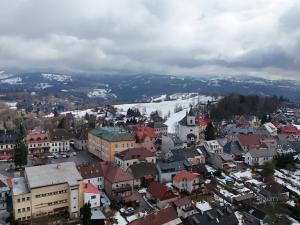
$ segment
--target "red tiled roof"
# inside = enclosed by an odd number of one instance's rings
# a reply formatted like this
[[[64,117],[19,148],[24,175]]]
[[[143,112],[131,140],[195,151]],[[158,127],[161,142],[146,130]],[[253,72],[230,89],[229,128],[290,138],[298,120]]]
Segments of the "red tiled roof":
[[[100,163],[105,179],[112,183],[122,182],[125,181],[129,181],[134,179],[132,175],[129,173],[125,171],[118,166],[111,162],[102,162]]]
[[[151,194],[154,198],[159,199],[161,201],[178,197],[177,195],[170,190],[167,186],[156,181],[152,181],[154,182],[151,182],[147,190],[147,192]]]
[[[116,153],[115,156],[123,160],[129,160],[134,159],[145,160],[145,158],[150,157],[156,156],[155,155],[155,154],[151,152],[147,149],[143,147],[139,147],[141,148],[130,148],[123,151],[119,153]]]
[[[201,176],[199,174],[186,171],[182,171],[178,173],[173,177],[173,180],[178,182],[184,179],[189,180],[189,181],[199,177]]]
[[[178,207],[184,206],[192,203],[192,201],[191,197],[187,196],[184,197],[179,199],[175,201],[174,202],[175,206]]]
[[[260,145],[260,141],[258,137],[255,135],[253,135],[249,134],[251,135],[239,135],[238,137],[239,141],[242,146],[253,147],[258,147]]]
[[[27,143],[40,142],[50,141],[50,137],[48,132],[40,131],[34,131],[36,132],[32,132],[28,133],[25,139]]]
[[[157,135],[154,129],[153,128],[139,125],[137,125],[132,127],[134,132],[134,134],[138,142],[143,142],[146,137],[155,138],[157,138]]]
[[[143,147],[150,151],[150,152],[154,153],[156,152],[156,148],[154,143],[152,142],[145,142],[141,143],[136,143],[135,146],[137,148]]]
[[[78,165],[77,168],[80,173],[84,179],[94,178],[99,177],[103,177],[112,183],[115,183],[124,181],[133,180],[133,179],[132,175],[127,172],[123,170],[112,162],[95,162],[97,163],[90,164],[86,164]]]
[[[164,209],[163,209],[155,213],[150,214],[146,216],[133,221],[127,224],[130,225],[162,225],[172,221],[176,219],[178,219],[177,213],[173,207],[169,207]]]
[[[100,194],[100,192],[97,187],[96,188],[93,184],[89,183],[85,183],[84,186],[84,192],[87,193]]]
[[[102,170],[101,169],[101,165],[100,167],[101,162],[94,162],[96,163],[82,164],[77,166],[77,168],[79,172],[83,178],[83,179],[87,179],[99,177],[103,177],[104,175]]]
[[[292,124],[288,124],[288,125],[282,127],[280,130],[282,134],[299,134],[299,130],[294,126]]]
[[[206,118],[196,117],[195,121],[197,125],[198,124],[200,126],[207,126],[211,121],[212,123],[212,119],[210,118]]]

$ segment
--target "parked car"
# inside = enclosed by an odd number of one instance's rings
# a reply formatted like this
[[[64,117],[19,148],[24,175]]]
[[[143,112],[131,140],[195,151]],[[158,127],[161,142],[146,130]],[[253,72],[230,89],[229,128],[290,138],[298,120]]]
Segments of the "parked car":
[[[76,156],[78,154],[75,152],[73,152],[73,156]]]
[[[124,213],[126,216],[133,215],[135,211],[134,208],[130,207],[128,207],[124,212]]]

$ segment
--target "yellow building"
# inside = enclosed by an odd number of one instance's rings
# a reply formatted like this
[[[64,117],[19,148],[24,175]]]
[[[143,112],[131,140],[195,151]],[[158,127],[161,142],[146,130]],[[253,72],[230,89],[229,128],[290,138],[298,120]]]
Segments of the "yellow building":
[[[54,164],[32,167],[26,167],[24,177],[14,178],[12,182],[13,188],[13,213],[16,220],[21,221],[27,221],[31,219],[60,213],[68,212],[71,218],[76,218],[80,216],[80,209],[82,206],[82,192],[81,188],[82,178],[76,167],[75,162],[65,162],[67,163]]]
[[[127,149],[135,147],[135,139],[133,135],[118,127],[103,127],[99,128],[96,128],[88,132],[88,151],[99,158],[105,161],[114,161],[114,157],[115,153],[118,153]]]

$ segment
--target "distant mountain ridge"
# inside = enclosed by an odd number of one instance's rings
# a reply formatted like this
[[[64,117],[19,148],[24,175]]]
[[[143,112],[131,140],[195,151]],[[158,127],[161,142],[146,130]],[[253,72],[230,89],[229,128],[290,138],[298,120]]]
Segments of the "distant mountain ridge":
[[[292,100],[300,100],[300,81],[286,80],[271,80],[260,78],[247,76],[229,77],[224,77],[220,76],[203,78],[193,77],[180,77],[169,75],[106,75],[92,76],[76,74],[57,74],[49,72],[38,72],[18,74],[14,74],[3,71],[0,74],[0,90],[24,90],[36,92],[40,92],[58,95],[72,95],[84,98],[102,98],[106,100],[131,101],[136,101],[147,100],[154,96],[159,96],[163,94],[167,94],[193,92],[209,95],[225,95],[231,93],[265,95],[263,96],[274,95],[283,96]]]

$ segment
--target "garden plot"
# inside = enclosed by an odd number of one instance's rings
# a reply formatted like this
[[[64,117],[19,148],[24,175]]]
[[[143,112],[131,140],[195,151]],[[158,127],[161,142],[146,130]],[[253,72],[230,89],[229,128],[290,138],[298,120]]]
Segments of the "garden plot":
[[[284,170],[275,170],[274,175],[275,181],[285,187],[289,190],[300,196],[300,174],[299,170],[294,171]]]

